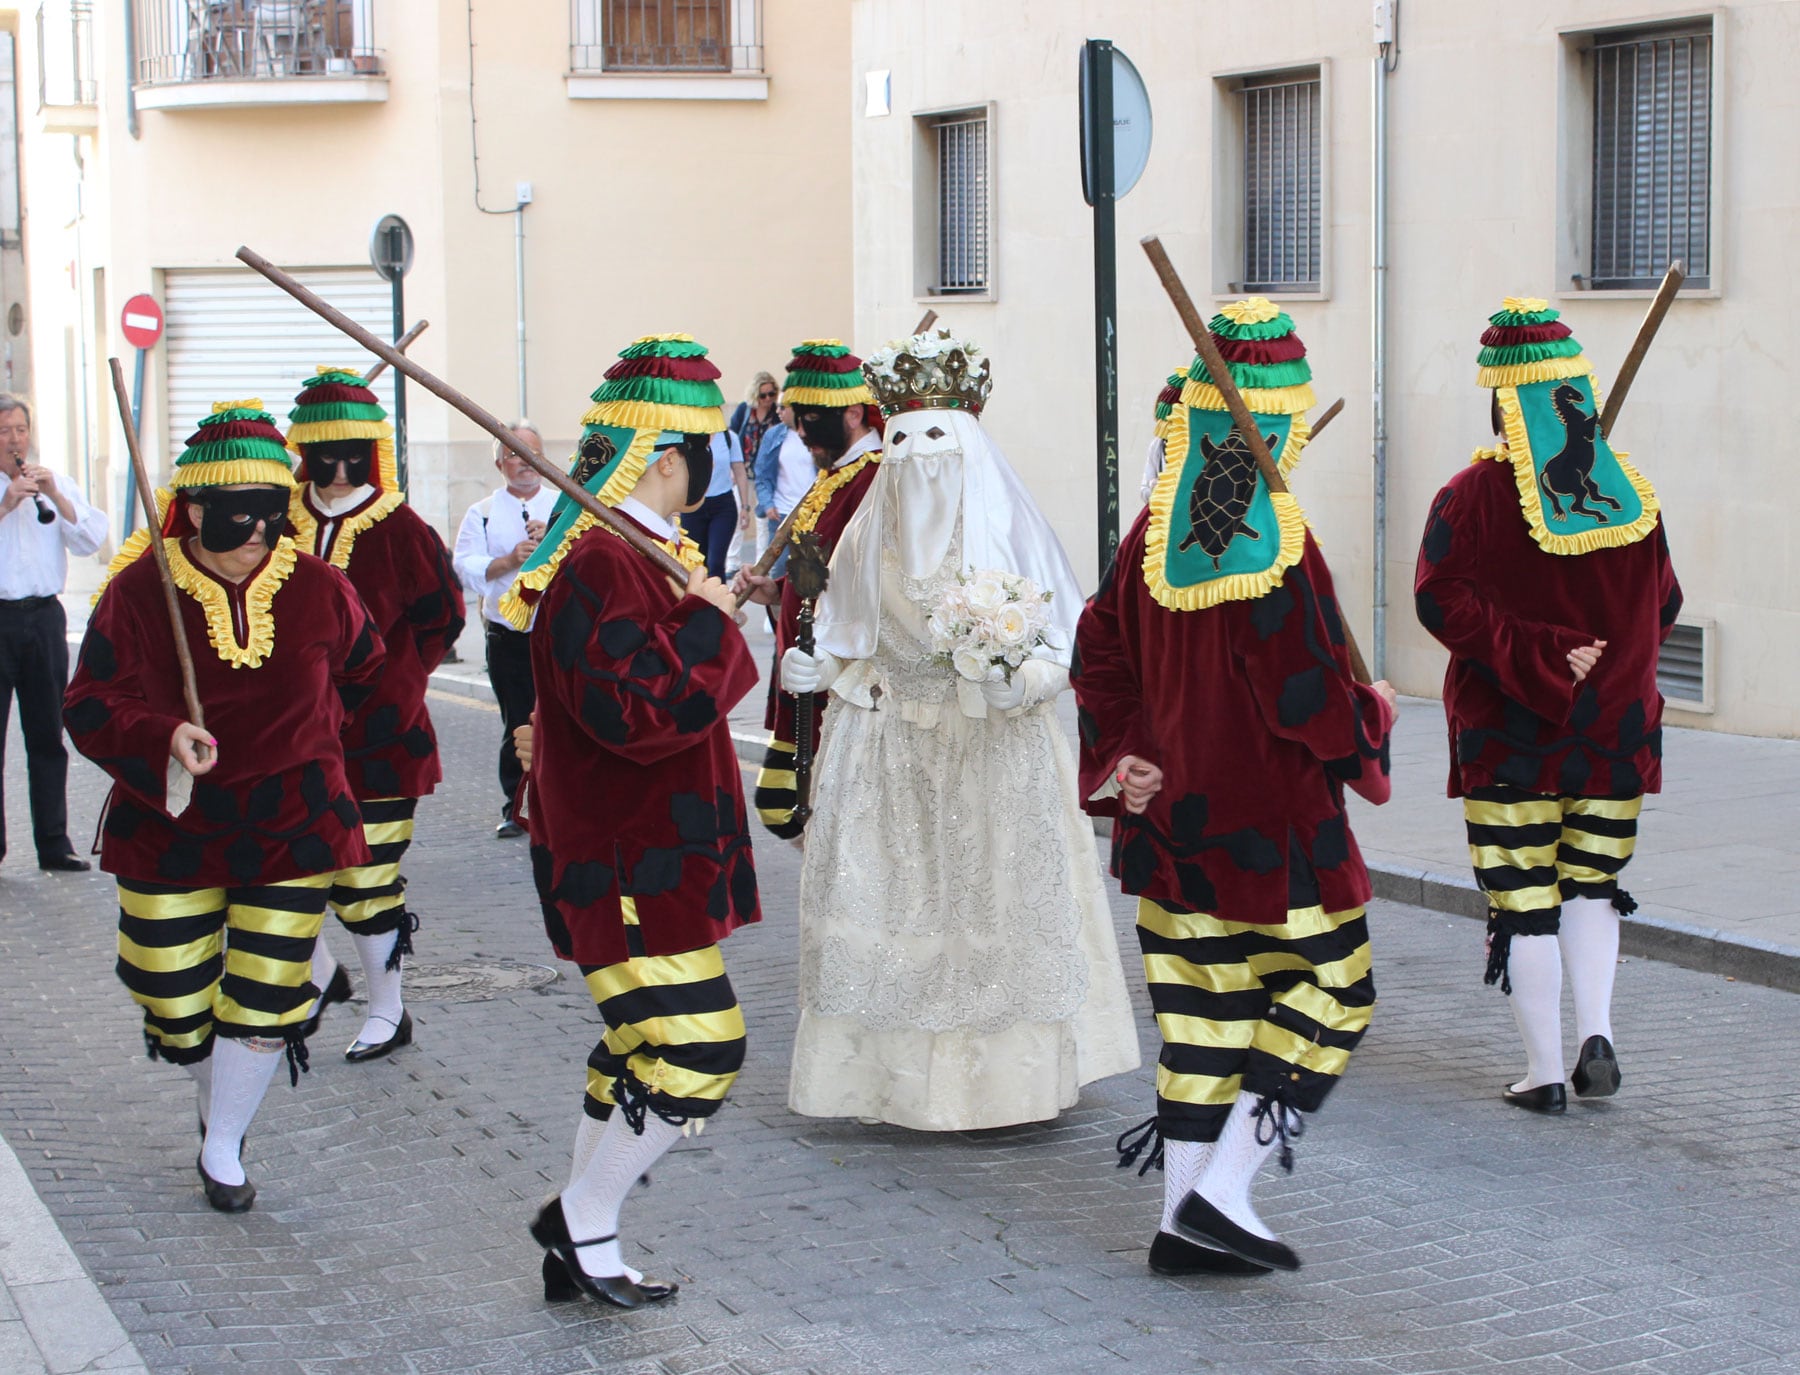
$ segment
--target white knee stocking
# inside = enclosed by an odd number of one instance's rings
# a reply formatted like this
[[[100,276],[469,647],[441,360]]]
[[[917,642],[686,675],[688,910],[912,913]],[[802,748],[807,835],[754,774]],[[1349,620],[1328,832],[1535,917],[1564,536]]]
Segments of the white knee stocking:
[[[315,941],[311,959],[311,981],[320,991],[320,995],[309,1009],[308,1017],[317,1015],[320,1011],[324,991],[334,976],[340,964],[326,946],[324,927],[322,927]]]
[[[212,1058],[205,1059],[188,1064],[185,1068],[196,1084],[196,1101],[198,1116],[203,1127],[210,1117],[210,1094],[212,1078]]]
[[[606,1123],[599,1142],[581,1176],[562,1195],[564,1216],[573,1241],[617,1235],[620,1209],[633,1184],[682,1136],[682,1128],[667,1123],[653,1113],[645,1113],[643,1134],[634,1133],[623,1112],[615,1111]],[[625,1273],[619,1242],[580,1248],[577,1254],[584,1271],[597,1277]]]
[[[1213,1150],[1213,1143],[1174,1140],[1163,1138],[1165,1196],[1160,1231],[1175,1234],[1175,1213],[1186,1196],[1193,1189]]]
[[[1565,1076],[1561,1027],[1562,969],[1558,936],[1515,936],[1511,939],[1508,969],[1512,991],[1509,1000],[1525,1046],[1528,1061],[1525,1076],[1512,1086],[1517,1091],[1562,1082]]]
[[[572,1188],[585,1171],[593,1156],[604,1134],[607,1124],[605,1120],[593,1118],[584,1110],[581,1114],[574,1146],[569,1184]],[[635,1284],[644,1277],[629,1264],[621,1265],[622,1272]]]
[[[1268,1143],[1257,1142],[1258,1119],[1253,1114],[1260,1100],[1256,1094],[1240,1093],[1217,1142],[1192,1188],[1238,1226],[1258,1236],[1274,1240],[1274,1234],[1256,1214],[1249,1196],[1253,1179],[1280,1141],[1271,1131]]]
[[[362,965],[367,991],[367,1017],[356,1039],[371,1044],[385,1042],[395,1035],[403,1011],[402,968],[388,969],[387,962],[399,938],[397,930],[375,935],[354,935],[353,939]]]
[[[246,1180],[239,1157],[244,1137],[283,1058],[280,1042],[275,1042],[273,1049],[254,1048],[241,1039],[220,1037],[215,1040],[212,1058],[210,1110],[201,1159],[208,1175],[223,1184],[240,1185]]]
[[[1596,1035],[1613,1040],[1610,1012],[1620,939],[1620,918],[1608,899],[1587,897],[1564,900],[1558,942],[1573,994],[1578,1044]]]

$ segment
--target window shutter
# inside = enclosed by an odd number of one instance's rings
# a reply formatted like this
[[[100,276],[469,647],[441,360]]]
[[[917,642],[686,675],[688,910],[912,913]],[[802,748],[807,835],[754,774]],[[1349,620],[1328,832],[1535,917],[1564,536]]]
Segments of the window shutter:
[[[1244,238],[1243,289],[1250,291],[1316,291],[1320,284],[1322,194],[1319,78],[1315,75],[1300,80],[1252,78],[1241,87],[1244,167]]]
[[[976,294],[989,289],[989,240],[988,121],[984,114],[957,114],[940,120],[936,126],[938,186],[938,257],[937,290],[943,294]]]

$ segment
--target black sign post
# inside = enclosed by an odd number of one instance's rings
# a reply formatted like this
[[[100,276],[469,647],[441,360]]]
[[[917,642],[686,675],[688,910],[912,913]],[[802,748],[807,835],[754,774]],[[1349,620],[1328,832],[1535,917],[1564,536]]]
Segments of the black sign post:
[[[1087,40],[1082,51],[1080,71],[1082,164],[1084,197],[1093,210],[1098,551],[1097,578],[1104,575],[1112,561],[1119,537],[1120,506],[1118,449],[1117,314],[1114,141],[1113,134],[1113,46],[1109,40]]]
[[[389,214],[379,220],[371,236],[370,255],[375,271],[392,285],[392,323],[394,340],[399,343],[406,329],[403,295],[403,279],[413,262],[414,240],[408,224],[400,216]],[[405,375],[396,370],[394,419],[396,474],[402,493],[408,489]]]

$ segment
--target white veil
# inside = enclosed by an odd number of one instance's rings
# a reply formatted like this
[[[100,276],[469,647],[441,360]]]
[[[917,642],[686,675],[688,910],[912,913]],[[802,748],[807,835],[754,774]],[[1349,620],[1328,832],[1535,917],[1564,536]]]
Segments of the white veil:
[[[1069,665],[1076,623],[1085,601],[1063,548],[1019,477],[975,417],[960,409],[904,412],[889,425],[914,424],[924,417],[947,429],[961,447],[961,503],[940,500],[903,508],[900,538],[904,550],[941,550],[947,547],[959,509],[963,519],[962,558],[963,572],[1002,571],[1025,576],[1054,594],[1050,603],[1053,649],[1049,657],[1065,668]],[[820,648],[844,660],[872,657],[878,643],[883,535],[887,502],[896,499],[910,457],[889,447],[862,504],[850,520],[831,557],[829,586],[818,604],[816,642]]]

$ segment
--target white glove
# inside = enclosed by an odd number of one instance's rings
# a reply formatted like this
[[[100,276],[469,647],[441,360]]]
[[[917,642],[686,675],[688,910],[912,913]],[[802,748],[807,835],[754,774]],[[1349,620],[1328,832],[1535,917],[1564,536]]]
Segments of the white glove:
[[[1026,692],[1025,678],[1023,672],[1015,671],[1010,682],[998,677],[983,680],[980,685],[981,694],[990,709],[1003,712],[1017,708],[1024,704]]]
[[[790,647],[783,655],[780,667],[780,683],[783,690],[796,695],[826,691],[842,671],[843,662],[829,653],[810,655],[797,647]]]

